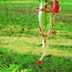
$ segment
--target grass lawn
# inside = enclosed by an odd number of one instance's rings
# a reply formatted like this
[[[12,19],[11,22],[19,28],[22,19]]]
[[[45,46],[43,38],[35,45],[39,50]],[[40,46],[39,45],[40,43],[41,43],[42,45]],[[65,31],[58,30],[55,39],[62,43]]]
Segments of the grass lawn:
[[[37,13],[35,11],[34,13],[34,8],[38,6],[38,2],[30,3],[0,3],[0,72],[72,72],[72,9],[71,0],[70,1],[66,0],[64,1],[60,0],[61,10],[56,16],[55,19],[55,29],[57,30],[57,34],[55,35],[50,35],[51,39],[46,43],[49,45],[49,48],[46,49],[46,55],[43,60],[43,63],[40,65],[37,64],[37,60],[41,57],[40,52],[43,52],[43,49],[41,47],[41,38],[38,33],[39,30],[38,23]],[[69,4],[70,2],[70,6]]]

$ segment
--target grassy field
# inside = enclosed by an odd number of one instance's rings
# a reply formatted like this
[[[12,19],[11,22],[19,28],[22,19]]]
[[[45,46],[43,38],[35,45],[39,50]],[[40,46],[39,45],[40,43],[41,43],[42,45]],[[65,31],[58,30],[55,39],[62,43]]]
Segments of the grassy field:
[[[38,13],[34,12],[34,8],[38,6],[38,1],[34,0],[34,1],[30,3],[30,0],[28,0],[28,3],[17,3],[7,2],[9,3],[1,2],[0,5],[0,72],[72,72],[72,4],[71,6],[72,1],[70,0],[69,1],[68,3],[68,0],[62,1],[64,0],[60,0],[61,10],[56,16],[55,19],[55,29],[57,30],[57,34],[55,35],[50,35],[51,39],[47,43],[49,46],[50,47],[46,49],[46,56],[44,57],[42,65],[38,65],[37,62],[37,60],[41,57],[40,52],[44,50],[41,49],[41,38],[38,33],[39,32],[38,21],[37,14]],[[3,1],[5,0],[1,0]],[[10,0],[6,0],[8,1]],[[25,0],[21,0],[23,1]]]

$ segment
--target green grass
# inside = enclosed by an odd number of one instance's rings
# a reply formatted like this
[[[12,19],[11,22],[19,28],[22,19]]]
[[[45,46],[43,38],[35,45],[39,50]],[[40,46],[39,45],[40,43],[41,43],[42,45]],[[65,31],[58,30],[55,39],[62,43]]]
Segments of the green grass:
[[[21,72],[23,69],[23,71],[27,70],[28,72],[32,71],[30,72],[38,72],[36,71],[41,72],[48,72],[52,71],[55,72],[53,71],[64,72],[69,72],[67,71],[71,72],[72,66],[71,67],[72,61],[72,59],[71,58],[61,57],[63,56],[59,57],[51,55],[50,56],[46,55],[43,61],[42,65],[38,66],[40,65],[36,65],[38,64],[36,63],[39,57],[39,56],[35,54],[36,55],[32,54],[26,54],[28,53],[24,54],[20,54],[12,53],[12,51],[8,49],[7,51],[7,48],[3,48],[2,51],[0,48],[0,59],[1,61],[0,62],[1,66],[0,67],[1,71],[5,72],[3,71],[7,72],[6,71],[12,72],[15,71],[13,72],[20,71]]]
[[[71,41],[66,40],[68,41],[64,41],[61,43],[60,44],[61,40],[53,40],[49,41],[50,48],[46,50],[47,52],[46,56],[44,57],[42,65],[39,66],[37,63],[37,61],[40,57],[40,52],[44,51],[41,48],[41,44],[40,46],[41,41],[39,40],[42,40],[38,37],[32,36],[34,37],[1,37],[0,40],[1,41],[0,46],[1,46],[0,51],[0,60],[1,70],[7,71],[8,69],[8,71],[13,70],[10,72],[15,71],[13,72],[18,71],[24,70],[23,71],[27,70],[29,72],[30,69],[32,71],[30,72],[35,72],[33,71],[37,72],[37,69],[40,72],[49,71],[47,72],[53,71],[66,72],[70,71],[71,72],[71,71],[72,65],[71,67],[72,61],[72,48],[71,50],[72,45],[71,47],[67,45],[71,45],[70,42]]]
[[[38,6],[38,3],[27,3],[29,4],[23,3],[0,3],[0,72],[22,72],[20,71],[25,72],[72,72],[72,40],[72,8],[71,4],[70,5],[68,4],[66,3],[71,3],[72,1],[71,0],[67,1],[69,0],[62,1],[64,0],[60,0],[60,3],[65,3],[67,4],[61,4],[61,11],[56,15],[55,22],[55,29],[57,30],[57,34],[55,35],[50,35],[51,39],[46,43],[50,46],[46,50],[47,53],[43,60],[43,61],[42,65],[38,65],[37,62],[37,61],[40,57],[40,52],[43,52],[43,49],[41,49],[41,39],[38,33],[39,27],[38,28],[38,23],[37,12],[34,12],[34,8]]]

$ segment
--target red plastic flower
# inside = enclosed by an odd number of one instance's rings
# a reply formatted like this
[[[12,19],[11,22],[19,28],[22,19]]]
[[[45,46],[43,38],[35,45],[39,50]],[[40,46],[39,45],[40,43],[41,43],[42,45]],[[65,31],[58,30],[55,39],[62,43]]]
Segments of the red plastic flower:
[[[55,12],[58,13],[60,9],[59,5],[56,5],[55,8]]]
[[[42,63],[41,59],[40,61],[39,59],[37,62],[38,65],[41,65]]]
[[[59,4],[57,0],[55,0],[55,3],[54,1],[55,4],[51,4],[52,9],[51,10],[52,13],[58,13],[60,9],[60,8]]]

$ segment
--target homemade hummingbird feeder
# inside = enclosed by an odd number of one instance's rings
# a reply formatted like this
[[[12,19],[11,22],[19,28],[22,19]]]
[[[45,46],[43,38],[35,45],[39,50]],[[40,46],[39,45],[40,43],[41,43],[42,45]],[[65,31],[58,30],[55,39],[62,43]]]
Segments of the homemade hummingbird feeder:
[[[50,39],[49,36],[49,34],[56,34],[57,33],[55,29],[54,28],[54,18],[55,14],[59,12],[60,8],[59,3],[57,0],[40,0],[39,7],[40,8],[35,8],[35,11],[38,11],[38,16],[39,24],[40,32],[39,33],[42,38],[42,47],[44,50],[44,51],[41,57],[38,61],[37,63],[40,64],[42,64],[42,60],[46,54],[46,49],[45,51],[46,48],[46,44],[47,46],[46,41]]]

